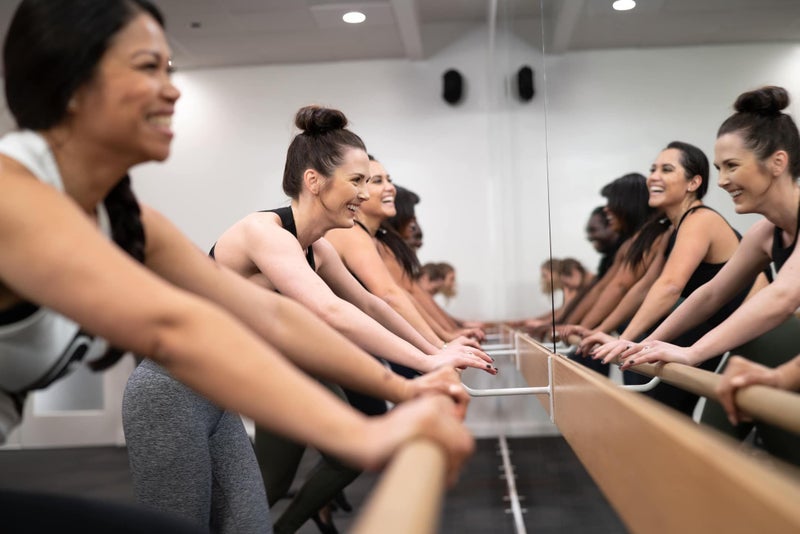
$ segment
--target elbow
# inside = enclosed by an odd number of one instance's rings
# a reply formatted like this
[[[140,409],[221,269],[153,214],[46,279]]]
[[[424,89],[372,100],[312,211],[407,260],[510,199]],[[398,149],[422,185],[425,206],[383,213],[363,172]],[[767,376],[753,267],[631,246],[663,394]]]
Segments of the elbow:
[[[796,290],[792,291],[787,288],[780,288],[774,296],[774,302],[777,318],[784,320],[788,318],[796,312],[800,306],[800,291]]]

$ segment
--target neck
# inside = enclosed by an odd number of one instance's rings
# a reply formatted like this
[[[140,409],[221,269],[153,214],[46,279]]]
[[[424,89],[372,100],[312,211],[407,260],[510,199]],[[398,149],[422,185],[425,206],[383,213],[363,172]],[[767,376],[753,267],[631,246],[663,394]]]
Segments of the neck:
[[[134,163],[124,162],[119,157],[93,144],[82,142],[79,137],[57,127],[42,133],[53,154],[67,194],[73,199],[88,213],[94,213],[96,207],[127,172]]]
[[[372,236],[376,235],[382,221],[380,218],[368,215],[359,210],[356,219],[364,225]]]
[[[798,207],[800,204],[800,187],[792,181],[776,182],[770,189],[766,198],[762,203],[764,209],[760,211],[769,221],[793,238],[797,227]]]
[[[291,203],[291,207],[297,231],[297,238],[302,248],[305,249],[324,236],[327,231],[336,227],[335,225],[331,223],[325,213],[325,209],[319,203],[303,201],[299,199],[293,199]]]
[[[702,201],[693,197],[692,199],[685,199],[678,205],[670,207],[664,210],[664,213],[670,221],[674,229],[677,226],[684,214],[692,208],[702,205]]]

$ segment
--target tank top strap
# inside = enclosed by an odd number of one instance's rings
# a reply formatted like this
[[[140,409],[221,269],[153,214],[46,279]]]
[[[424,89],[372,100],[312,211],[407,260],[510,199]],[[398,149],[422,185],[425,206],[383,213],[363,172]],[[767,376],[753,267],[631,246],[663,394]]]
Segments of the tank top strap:
[[[779,271],[782,266],[786,262],[793,252],[797,243],[798,237],[798,233],[800,233],[800,201],[798,204],[798,212],[794,239],[790,245],[784,248],[782,242],[782,229],[776,226],[773,233],[772,255],[772,259],[775,265],[775,270]]]
[[[260,210],[260,212],[269,212],[277,214],[279,217],[283,228],[292,234],[297,239],[297,229],[292,210],[290,206],[285,206],[283,207],[266,210]],[[312,246],[308,246],[305,252],[307,262],[312,270],[316,272],[316,266]]]

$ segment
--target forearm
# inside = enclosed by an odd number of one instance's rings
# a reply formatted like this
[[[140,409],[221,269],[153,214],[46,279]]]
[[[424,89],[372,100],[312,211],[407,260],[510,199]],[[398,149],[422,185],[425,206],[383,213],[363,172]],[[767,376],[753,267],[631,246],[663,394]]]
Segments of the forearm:
[[[425,291],[415,282],[413,282],[411,294],[413,298],[419,302],[427,312],[445,328],[449,330],[457,330],[459,327],[456,321],[453,319],[442,310],[430,294]]]
[[[646,295],[641,305],[620,337],[624,339],[631,340],[638,339],[650,328],[654,325],[662,318],[666,316],[679,300],[681,289],[673,284],[657,282]],[[634,293],[629,293],[623,301],[628,300],[626,299]]]
[[[405,340],[426,354],[434,354],[438,352],[439,348],[430,343],[401,316],[383,301],[375,297],[368,305],[364,311],[376,320],[384,327],[396,335]]]
[[[437,348],[441,348],[445,342],[440,338],[417,310],[411,299],[408,295],[398,288],[396,291],[382,295],[377,295],[383,300],[399,314],[430,343]]]
[[[722,305],[717,296],[707,284],[697,289],[676,309],[646,338],[667,341],[673,339],[684,332],[698,325],[713,315]]]
[[[620,284],[609,284],[594,304],[591,309],[580,322],[580,326],[591,329],[596,328],[600,323],[616,306],[621,300],[628,288]]]
[[[384,327],[369,315],[362,312],[349,303],[340,300],[333,306],[321,312],[321,318],[348,339],[369,353],[423,372],[432,370],[432,363],[426,354],[413,345]]]
[[[765,289],[754,295],[750,300],[743,304],[721,324],[709,332],[694,344],[692,348],[698,363],[718,354],[739,346],[761,335],[783,323],[795,311],[794,304],[789,296],[780,291],[770,291],[774,286]]]

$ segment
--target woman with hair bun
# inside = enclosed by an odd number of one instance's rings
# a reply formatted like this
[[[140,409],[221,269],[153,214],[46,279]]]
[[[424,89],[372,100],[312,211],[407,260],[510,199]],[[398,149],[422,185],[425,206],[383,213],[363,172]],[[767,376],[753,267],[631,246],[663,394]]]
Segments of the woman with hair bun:
[[[307,442],[359,468],[381,468],[401,445],[416,437],[431,438],[446,449],[451,481],[473,444],[461,422],[463,393],[445,384],[433,390],[446,393],[408,402],[382,417],[366,418],[294,367],[378,395],[380,382],[401,401],[410,391],[402,382],[366,369],[356,347],[299,304],[258,287],[214,263],[160,213],[138,203],[129,185],[128,171],[138,163],[167,160],[174,135],[171,122],[180,93],[171,80],[170,50],[159,10],[146,0],[21,0],[6,33],[3,52],[6,99],[19,129],[0,138],[0,367],[0,443],[21,420],[25,396],[56,381],[82,363],[102,370],[128,349],[158,364],[153,373],[186,387],[174,391],[190,403],[156,406],[168,413],[180,412],[187,435],[150,456],[133,454],[142,460],[161,459],[156,468],[175,475],[163,492],[175,494],[160,507],[190,520],[197,528],[269,533],[264,491],[238,412],[294,440]],[[14,532],[49,532],[60,530],[91,532],[179,532],[175,522],[166,523],[145,510],[82,501],[65,496],[45,497],[0,490],[3,529]],[[171,393],[163,381],[153,379],[152,396],[164,398]],[[154,421],[166,413],[141,410]],[[123,350],[107,352],[109,343]]]
[[[344,266],[336,252],[323,236],[330,229],[351,227],[361,204],[368,199],[369,161],[363,141],[347,128],[347,119],[341,111],[309,105],[296,112],[295,124],[299,131],[288,148],[283,178],[283,190],[292,199],[289,206],[252,213],[233,225],[221,235],[211,252],[216,261],[262,287],[296,300],[361,348],[358,355],[359,365],[371,370],[380,400],[347,391],[352,404],[371,416],[386,412],[385,399],[398,403],[389,388],[382,389],[380,379],[387,371],[371,354],[427,374],[415,380],[407,380],[390,372],[392,380],[401,380],[412,395],[447,384],[459,390],[465,405],[467,400],[454,368],[475,367],[494,373],[490,358],[478,350],[455,345],[442,351],[428,342],[384,301],[365,290]],[[293,532],[312,516],[320,525],[330,526],[329,519],[313,516],[359,474],[326,454],[317,468],[275,524],[275,532]],[[287,494],[305,447],[258,426],[256,434],[256,450],[271,505]],[[326,382],[329,388],[344,398],[341,387]]]

